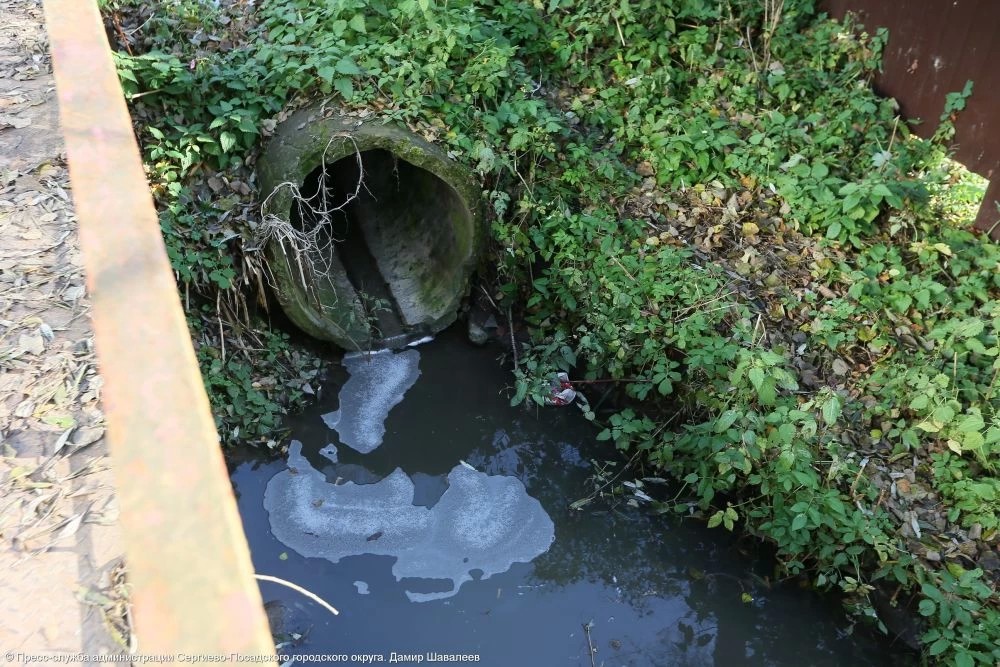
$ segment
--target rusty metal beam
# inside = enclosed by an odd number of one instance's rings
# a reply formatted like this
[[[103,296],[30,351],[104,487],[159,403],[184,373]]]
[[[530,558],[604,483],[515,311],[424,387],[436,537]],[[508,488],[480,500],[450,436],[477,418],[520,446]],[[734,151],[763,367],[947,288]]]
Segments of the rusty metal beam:
[[[97,353],[104,382],[103,399],[132,591],[134,629],[142,654],[272,654],[274,650],[242,527],[138,150],[95,0],[44,0],[62,123],[92,310]]]

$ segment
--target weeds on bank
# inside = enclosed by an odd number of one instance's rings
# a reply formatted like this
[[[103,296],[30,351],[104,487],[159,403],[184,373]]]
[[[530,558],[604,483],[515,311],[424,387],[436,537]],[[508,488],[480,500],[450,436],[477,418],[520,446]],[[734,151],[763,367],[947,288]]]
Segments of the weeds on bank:
[[[425,134],[482,174],[494,233],[492,273],[500,306],[518,308],[533,330],[533,343],[519,364],[516,400],[543,400],[551,373],[560,369],[619,382],[618,410],[587,416],[602,423],[600,437],[680,481],[685,491],[656,508],[698,515],[731,530],[738,524],[775,544],[784,571],[849,593],[860,615],[875,616],[870,596],[879,587],[901,601],[912,590],[927,622],[926,653],[963,666],[1000,660],[1000,616],[996,604],[997,489],[1000,250],[967,228],[976,206],[976,186],[946,159],[952,120],[974,88],[949,94],[934,141],[915,140],[893,103],[870,90],[886,36],[823,18],[809,0],[573,2],[374,0],[230,2],[111,0],[106,10],[118,20],[119,68],[140,131],[171,257],[195,330],[206,342],[199,354],[224,431],[261,437],[274,426],[285,388],[302,386],[306,362],[253,318],[263,285],[259,250],[249,243],[257,218],[252,170],[257,148],[290,107],[321,95],[347,109],[367,109]],[[265,356],[222,355],[220,343],[251,333]],[[274,385],[255,387],[256,377],[270,367]]]

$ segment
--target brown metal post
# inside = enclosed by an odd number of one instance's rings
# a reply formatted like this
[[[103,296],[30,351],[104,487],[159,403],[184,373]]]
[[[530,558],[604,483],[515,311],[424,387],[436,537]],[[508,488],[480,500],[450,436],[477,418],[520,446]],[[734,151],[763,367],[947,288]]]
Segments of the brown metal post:
[[[1000,209],[997,208],[1000,203],[1000,173],[998,172],[988,186],[976,221],[976,227],[989,233],[994,240],[1000,240]]]
[[[142,654],[238,654],[273,655],[274,650],[237,509],[138,150],[95,0],[44,0],[59,103],[88,284],[93,303],[92,316],[101,373],[105,381],[103,396],[133,598],[134,628]]]
[[[833,17],[843,18],[848,11],[854,13],[870,34],[880,27],[889,28],[889,40],[884,54],[883,69],[875,83],[879,92],[897,99],[906,118],[923,121],[914,127],[917,134],[926,138],[932,135],[943,111],[947,94],[961,91],[969,80],[974,81],[973,93],[965,109],[955,117],[956,134],[952,143],[956,159],[972,171],[992,181],[975,223],[980,230],[993,230],[993,238],[1000,241],[1000,225],[993,226],[998,217],[995,203],[1000,197],[1000,135],[997,125],[1000,109],[1000,5],[996,0],[910,0],[906,2],[887,2],[883,0],[822,0],[821,4]]]

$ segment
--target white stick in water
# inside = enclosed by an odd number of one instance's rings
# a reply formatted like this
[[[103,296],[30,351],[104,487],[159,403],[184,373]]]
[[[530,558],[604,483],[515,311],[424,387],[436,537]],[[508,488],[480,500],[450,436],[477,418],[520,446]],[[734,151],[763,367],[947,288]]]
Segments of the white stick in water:
[[[254,577],[259,580],[266,581],[278,584],[283,585],[304,595],[321,605],[335,615],[339,615],[339,611],[322,599],[313,593],[293,583],[273,576],[257,574],[255,572]]]

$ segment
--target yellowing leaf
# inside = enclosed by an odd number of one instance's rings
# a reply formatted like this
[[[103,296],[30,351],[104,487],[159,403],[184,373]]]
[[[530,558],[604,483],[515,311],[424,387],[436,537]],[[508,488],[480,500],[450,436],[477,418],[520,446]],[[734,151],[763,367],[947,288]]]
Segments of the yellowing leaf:
[[[935,243],[933,247],[941,254],[949,256],[953,255],[951,248],[947,245],[943,243]]]

